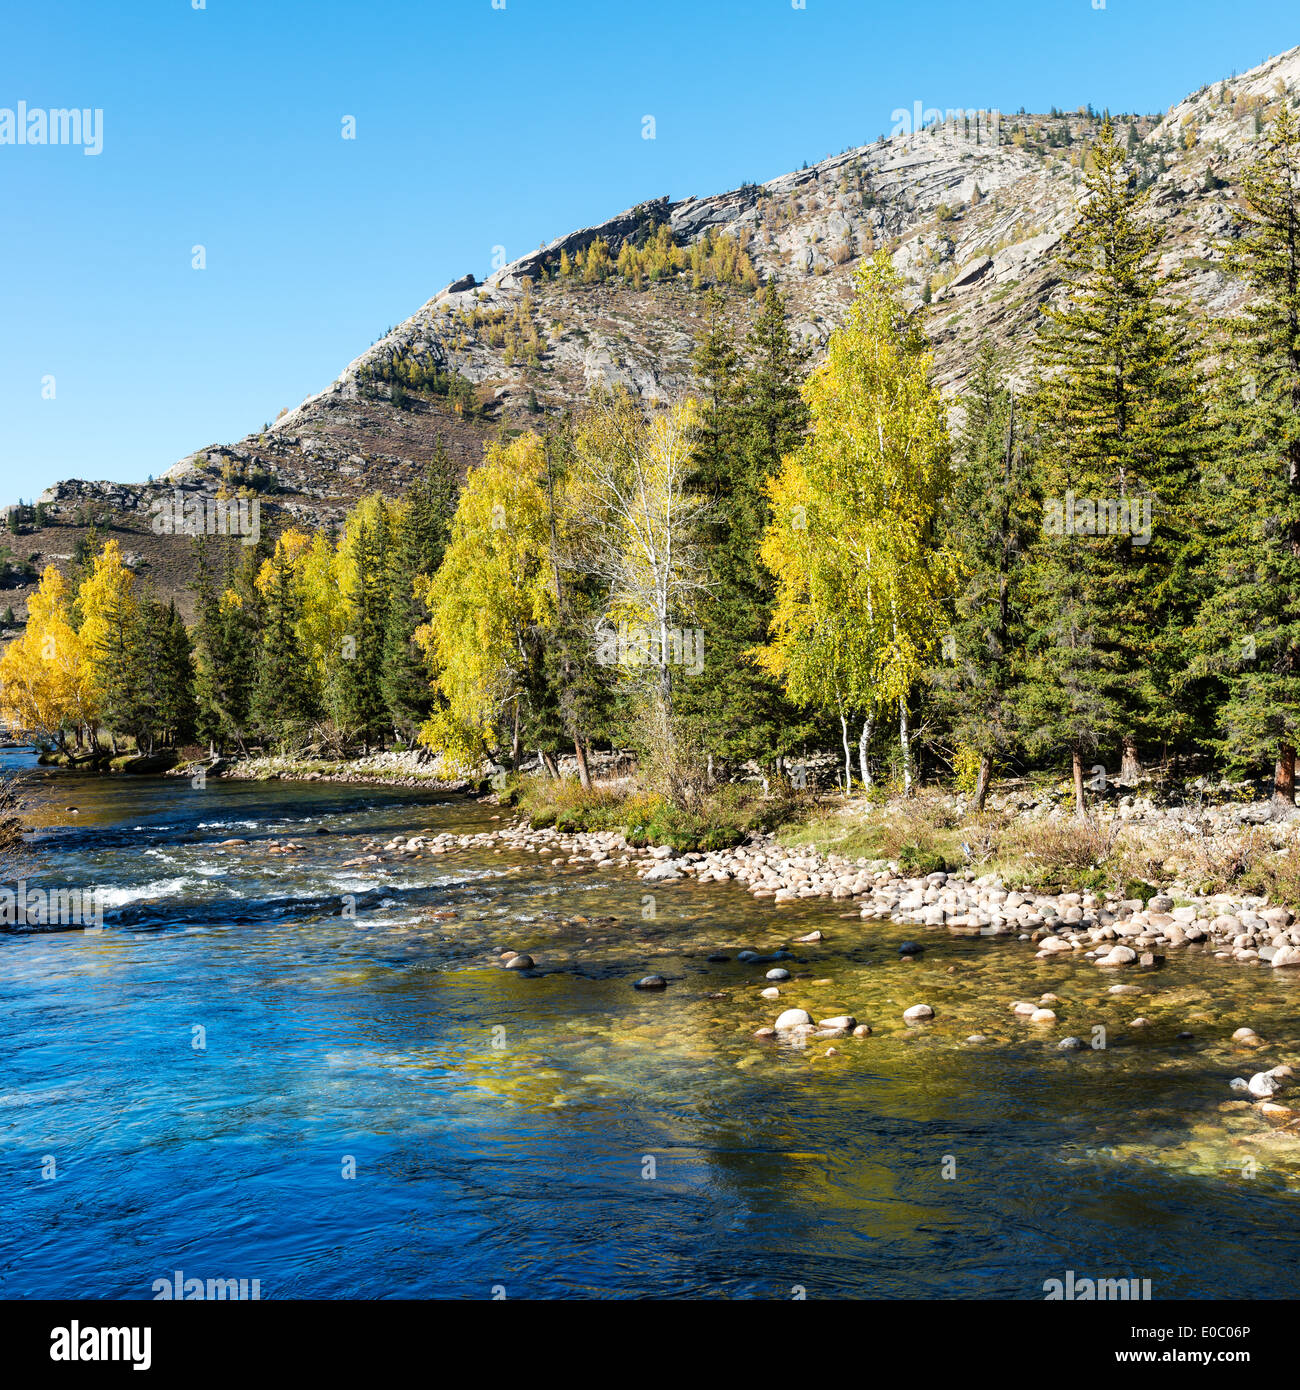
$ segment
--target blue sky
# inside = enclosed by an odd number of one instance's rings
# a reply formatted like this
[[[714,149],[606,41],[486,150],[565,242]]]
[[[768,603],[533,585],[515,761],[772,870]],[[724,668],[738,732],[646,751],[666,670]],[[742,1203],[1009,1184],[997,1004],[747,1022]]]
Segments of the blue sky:
[[[494,246],[511,256],[649,197],[703,195],[773,176],[882,134],[898,106],[1100,107],[1159,111],[1188,92],[1300,43],[1300,16],[1277,7],[1180,0],[938,0],[913,6],[840,0],[664,0],[646,5],[570,0],[370,1],[200,0],[48,1],[8,7],[0,56],[0,108],[102,108],[103,151],[0,144],[0,503],[29,499],[59,477],[142,480],[202,445],[235,439],[327,384],[350,359],[457,275],[490,273]],[[642,139],[642,116],[656,117],[656,139]],[[193,246],[205,247],[207,269],[191,268]],[[356,140],[341,138],[345,115],[356,118]]]

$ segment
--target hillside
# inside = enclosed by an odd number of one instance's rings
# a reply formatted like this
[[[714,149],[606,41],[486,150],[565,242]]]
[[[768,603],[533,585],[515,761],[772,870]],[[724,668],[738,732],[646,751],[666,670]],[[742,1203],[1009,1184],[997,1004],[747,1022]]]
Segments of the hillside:
[[[149,525],[156,502],[177,490],[193,499],[241,488],[260,498],[263,528],[291,519],[311,527],[328,526],[365,491],[399,495],[442,442],[463,470],[497,431],[530,428],[580,402],[600,384],[622,384],[648,398],[671,398],[689,389],[691,355],[708,287],[718,286],[738,324],[753,317],[758,283],[775,277],[789,296],[796,332],[815,347],[824,343],[851,299],[851,275],[862,258],[885,246],[927,309],[940,383],[952,397],[960,391],[977,342],[989,335],[1022,363],[1042,306],[1055,289],[1054,249],[1073,219],[1083,154],[1101,116],[1085,112],[1002,115],[996,143],[961,116],[920,134],[897,134],[770,180],[711,197],[653,200],[539,248],[478,283],[471,275],[451,283],[345,367],[333,382],[261,431],[198,450],[151,484],[128,485],[71,480],[49,489],[8,540],[17,572],[0,600],[21,622],[34,575],[47,563],[66,564],[89,526],[118,537],[139,573],[188,611],[192,544],[185,536],[156,536]],[[1270,106],[1300,93],[1300,48],[1242,75],[1202,89],[1162,115],[1117,117],[1168,238],[1169,258],[1186,272],[1186,292],[1200,313],[1232,307],[1239,289],[1215,271],[1215,243],[1230,232],[1234,182]]]

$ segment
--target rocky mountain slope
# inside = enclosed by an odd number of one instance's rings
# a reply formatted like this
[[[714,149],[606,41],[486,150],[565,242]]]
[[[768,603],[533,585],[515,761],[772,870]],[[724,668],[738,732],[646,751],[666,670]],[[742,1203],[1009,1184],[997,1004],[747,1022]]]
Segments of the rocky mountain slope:
[[[471,275],[453,282],[344,368],[336,380],[258,433],[196,451],[151,484],[125,485],[72,480],[48,489],[9,546],[26,571],[1,599],[21,622],[33,572],[48,563],[66,563],[88,525],[117,536],[141,573],[189,609],[190,540],[155,533],[149,524],[160,499],[208,497],[241,489],[260,498],[263,527],[291,519],[311,527],[328,526],[367,490],[399,495],[442,443],[464,469],[493,434],[539,426],[602,385],[622,384],[648,398],[670,399],[691,387],[690,357],[703,320],[705,290],[716,284],[740,327],[756,313],[755,285],[775,277],[788,295],[797,333],[815,347],[824,343],[852,298],[851,274],[863,258],[885,246],[927,310],[940,383],[953,397],[960,391],[978,341],[987,334],[1022,364],[1042,306],[1058,285],[1053,252],[1075,214],[1085,147],[1101,124],[1098,112],[1001,115],[994,140],[987,120],[956,113],[921,133],[899,133],[770,180],[711,197],[651,201],[541,247],[479,282]],[[1235,181],[1262,124],[1283,100],[1300,105],[1300,48],[1246,73],[1201,89],[1162,115],[1117,117],[1167,235],[1168,261],[1183,266],[1188,297],[1206,314],[1232,307],[1241,290],[1215,270],[1215,244],[1230,231]],[[667,245],[680,270],[653,257]]]

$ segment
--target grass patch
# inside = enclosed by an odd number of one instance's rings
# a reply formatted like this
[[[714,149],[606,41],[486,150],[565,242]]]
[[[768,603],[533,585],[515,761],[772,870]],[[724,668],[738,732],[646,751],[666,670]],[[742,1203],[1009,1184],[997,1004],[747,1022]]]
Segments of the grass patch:
[[[554,827],[561,833],[619,831],[632,846],[669,845],[679,853],[719,851],[741,844],[752,834],[770,831],[791,818],[803,806],[800,800],[785,798],[764,799],[756,789],[728,784],[713,789],[699,810],[688,811],[655,794],[625,787],[596,786],[585,790],[577,780],[566,779],[558,781],[534,774],[512,780],[502,792],[502,803],[516,807],[533,829]]]

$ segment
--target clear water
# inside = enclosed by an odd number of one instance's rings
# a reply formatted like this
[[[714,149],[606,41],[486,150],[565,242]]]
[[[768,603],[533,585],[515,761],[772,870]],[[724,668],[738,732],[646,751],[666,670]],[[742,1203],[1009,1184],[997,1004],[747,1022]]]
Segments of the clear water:
[[[1036,962],[1027,943],[965,939],[859,920],[845,903],[771,905],[728,885],[659,885],[647,920],[644,887],[628,869],[552,868],[548,857],[477,849],[450,856],[345,867],[370,842],[401,833],[492,828],[493,808],[425,793],[321,784],[189,783],[34,771],[32,814],[41,843],[28,864],[28,884],[108,886],[114,899],[101,934],[0,935],[0,1296],[145,1298],[178,1268],[188,1277],[259,1279],[262,1298],[514,1297],[867,1297],[1042,1298],[1044,1280],[1065,1275],[1151,1278],[1154,1297],[1295,1297],[1300,1246],[1300,1144],[1233,1100],[1227,1079],[1300,1058],[1300,978],[1184,954],[1123,999],[1105,993],[1118,977],[1080,962]],[[819,1017],[847,1010],[874,1028],[872,1037],[793,1047],[751,1037],[782,1008],[806,1005]],[[767,966],[736,963],[739,947],[775,948],[818,925],[828,939],[796,951],[778,1002],[760,998]],[[1060,994],[1052,1027],[1015,1020],[1010,1002]],[[501,946],[530,951],[540,968],[528,977],[491,963]],[[1062,1055],[1056,1041],[1106,1027],[1107,1049]],[[922,1001],[938,1011],[932,1026],[906,1028],[901,1010]],[[664,994],[636,993],[631,983],[651,970],[671,980]],[[1251,1054],[1228,1040],[1244,1023],[1269,1043]],[[918,962],[900,963],[896,945],[910,935],[928,947]],[[266,847],[293,837],[301,852],[281,856]]]

